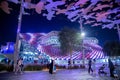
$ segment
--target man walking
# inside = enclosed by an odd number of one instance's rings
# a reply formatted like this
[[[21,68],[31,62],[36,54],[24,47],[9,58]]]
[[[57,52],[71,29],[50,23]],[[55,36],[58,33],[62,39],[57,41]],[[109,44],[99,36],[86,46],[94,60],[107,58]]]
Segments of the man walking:
[[[91,71],[93,74],[93,70],[91,66],[92,66],[92,63],[91,58],[88,63],[88,73],[90,74]]]

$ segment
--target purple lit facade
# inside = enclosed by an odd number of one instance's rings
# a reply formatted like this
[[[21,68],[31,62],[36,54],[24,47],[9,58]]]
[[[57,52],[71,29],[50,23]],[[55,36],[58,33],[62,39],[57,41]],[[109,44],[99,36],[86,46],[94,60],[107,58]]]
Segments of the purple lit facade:
[[[59,32],[57,31],[52,31],[46,34],[47,33],[21,33],[20,36],[21,37],[23,41],[25,41],[30,45],[34,47],[34,50],[35,48],[38,52],[43,53],[46,55],[47,55],[51,58],[53,58],[57,60],[66,60],[70,59],[70,55],[61,55],[60,52],[61,54],[60,48],[60,44],[58,40],[58,36],[57,36]],[[99,59],[104,58],[104,54],[102,50],[102,46],[101,48],[98,44],[97,45],[98,41],[96,38],[85,38],[84,42],[85,50],[85,59],[89,59],[90,58],[95,59]],[[82,58],[82,51],[73,51],[72,59],[79,60],[83,59]]]

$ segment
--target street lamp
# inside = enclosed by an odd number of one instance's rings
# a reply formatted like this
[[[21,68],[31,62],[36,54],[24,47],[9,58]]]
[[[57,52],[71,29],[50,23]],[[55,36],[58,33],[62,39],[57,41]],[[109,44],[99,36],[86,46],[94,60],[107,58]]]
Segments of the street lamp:
[[[85,33],[83,31],[82,18],[81,19],[82,15],[80,13],[80,17],[79,21],[81,34],[82,42],[82,53],[83,57],[82,55],[83,61],[83,68],[85,65],[85,60],[84,49],[84,45],[83,41],[85,36]]]
[[[85,32],[81,32],[81,37],[84,38],[85,36]]]
[[[81,32],[82,44],[82,53],[83,57],[82,55],[83,61],[83,66],[85,66],[85,60],[84,47],[84,41],[85,33],[83,32]]]

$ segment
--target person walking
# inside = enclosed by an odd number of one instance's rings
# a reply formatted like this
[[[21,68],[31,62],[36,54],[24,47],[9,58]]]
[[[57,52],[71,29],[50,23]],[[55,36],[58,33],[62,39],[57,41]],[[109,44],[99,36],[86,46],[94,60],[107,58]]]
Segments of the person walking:
[[[49,66],[49,73],[52,74],[54,73],[54,69],[56,69],[54,60],[52,60]]]
[[[110,77],[114,77],[114,73],[113,73],[115,68],[111,60],[109,58],[108,60],[110,73]]]
[[[24,66],[22,57],[20,60],[20,66],[19,64],[20,68],[21,73],[23,73]]]
[[[88,71],[89,75],[91,71],[93,74],[92,64],[92,60],[90,59],[88,63]]]
[[[20,73],[22,74],[22,70],[23,60],[22,59],[18,59],[17,61],[17,65],[14,67],[16,67],[15,72],[15,74]]]
[[[96,75],[96,60],[94,58],[92,64],[93,74]]]
[[[15,66],[15,71],[14,69],[16,75],[20,70],[19,64],[19,60],[18,58],[17,63]]]

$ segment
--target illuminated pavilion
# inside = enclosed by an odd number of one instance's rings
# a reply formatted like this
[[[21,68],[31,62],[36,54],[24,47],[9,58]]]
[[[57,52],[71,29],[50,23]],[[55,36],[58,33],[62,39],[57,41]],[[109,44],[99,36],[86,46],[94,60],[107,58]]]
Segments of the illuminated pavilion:
[[[58,33],[60,32],[56,31],[52,31],[48,33],[21,33],[20,36],[21,39],[20,42],[21,43],[20,52],[19,56],[23,58],[26,63],[45,63],[49,62],[49,61],[51,58],[57,60],[55,61],[59,61],[66,60],[66,61],[70,59],[70,55],[63,55],[61,54],[60,45],[58,38]],[[96,38],[92,37],[85,37],[83,41],[85,49],[85,59],[100,59],[104,58],[104,54],[102,50],[102,47],[98,45],[98,40]],[[73,51],[72,58],[74,60],[82,60],[82,51]]]

